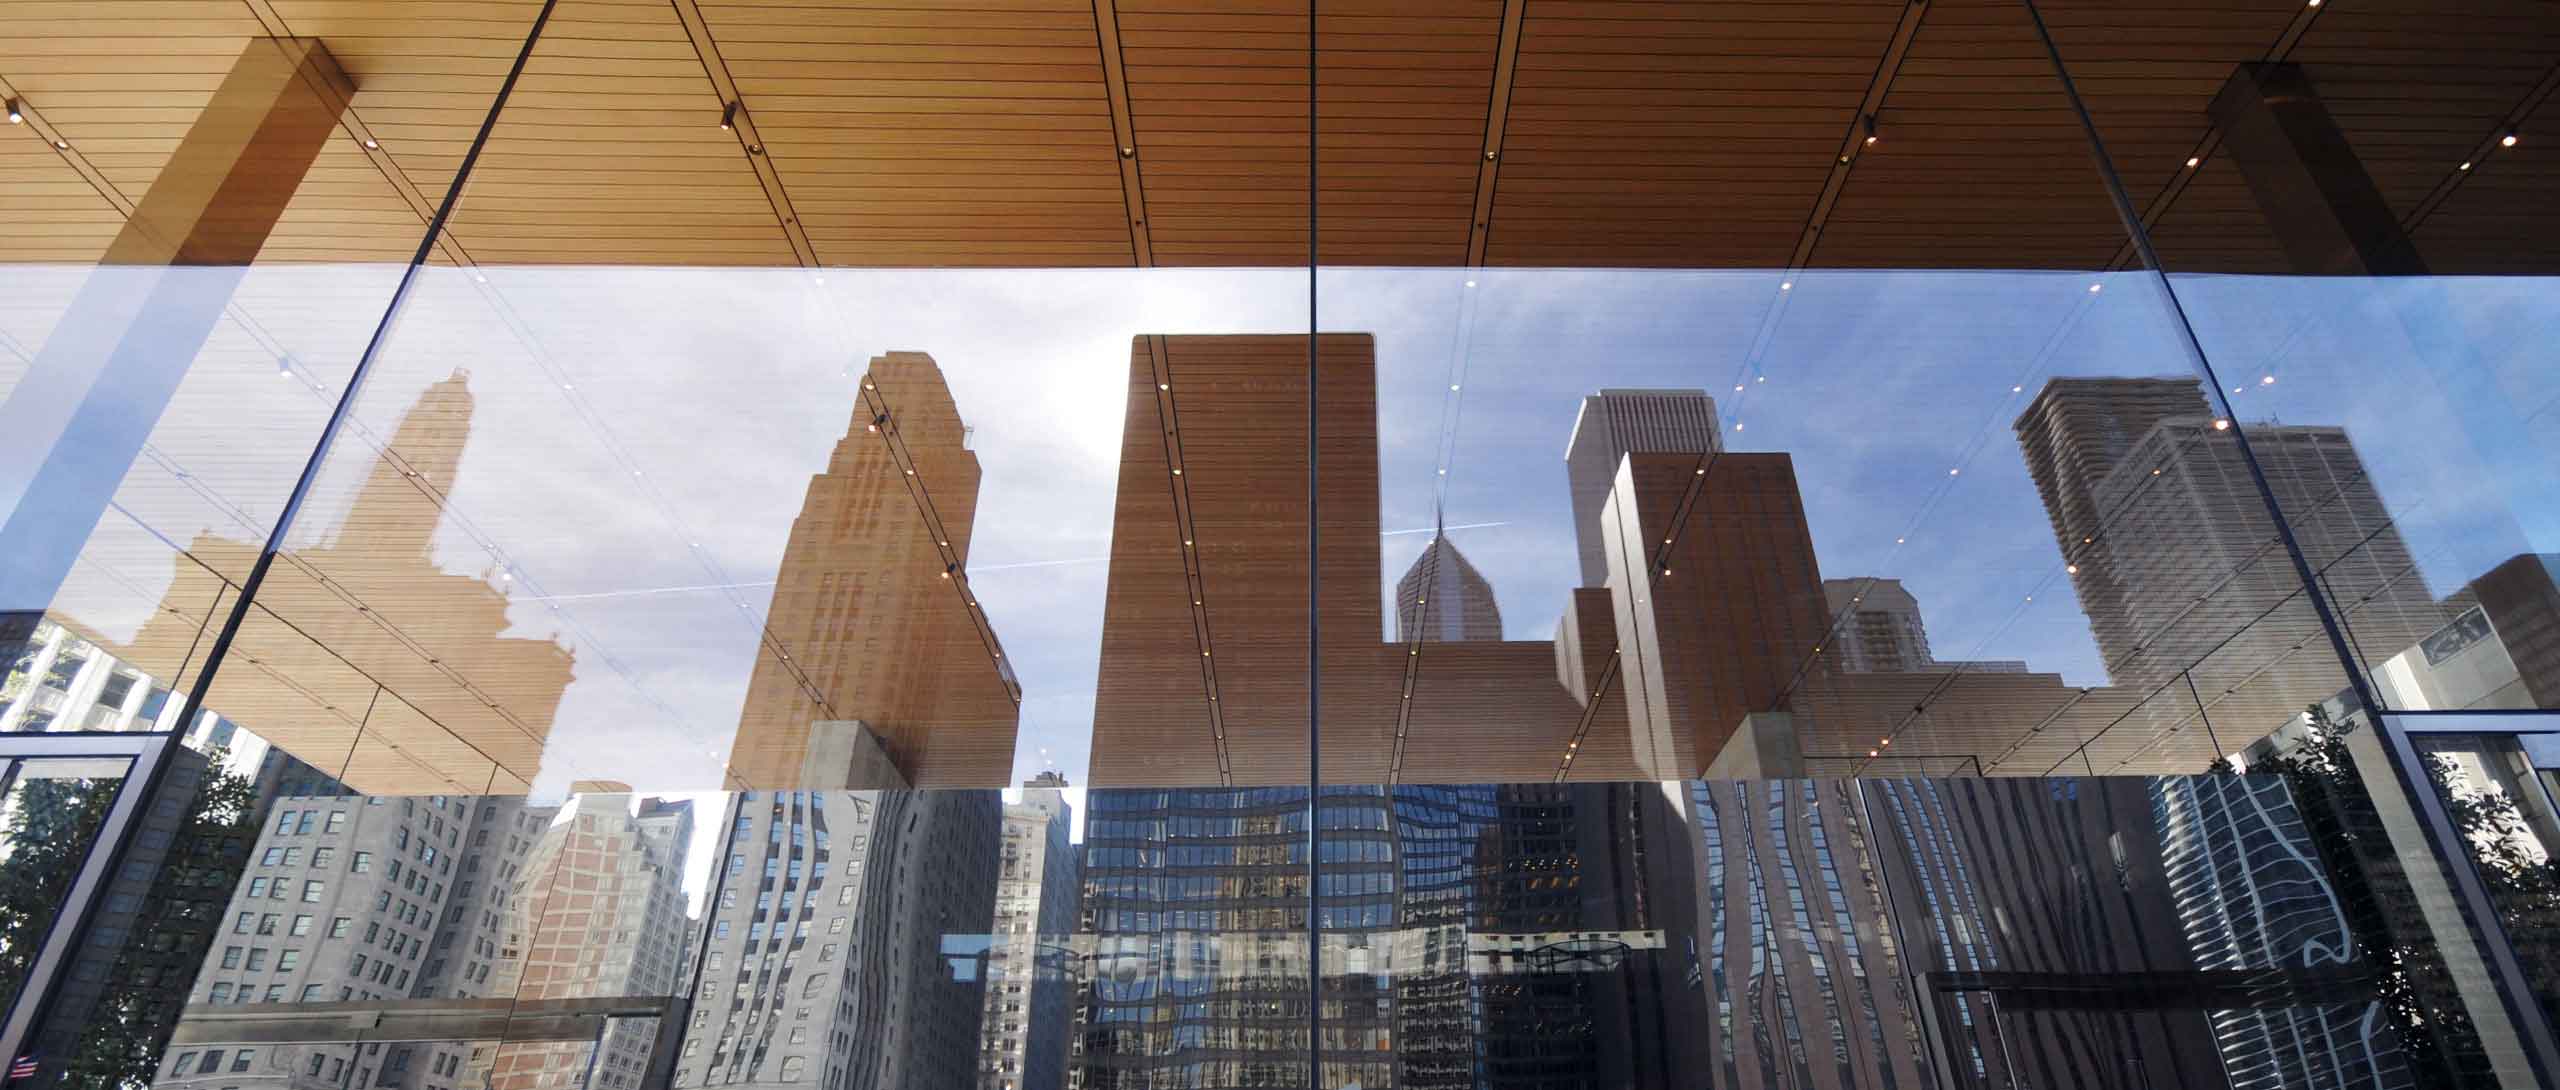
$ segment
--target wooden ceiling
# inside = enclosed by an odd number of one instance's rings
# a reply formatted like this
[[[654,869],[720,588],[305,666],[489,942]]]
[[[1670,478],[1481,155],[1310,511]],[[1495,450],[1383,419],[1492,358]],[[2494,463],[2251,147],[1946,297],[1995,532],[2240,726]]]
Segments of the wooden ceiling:
[[[1296,0],[559,0],[434,260],[498,264],[948,266],[1300,265],[1308,261],[1307,7]],[[2016,0],[1870,0],[1655,4],[1580,0],[1323,0],[1318,7],[1320,261],[1335,264],[1752,267],[2102,267],[2131,258],[2060,83]],[[2205,114],[2234,64],[2276,58],[2304,64],[2390,203],[2439,271],[2540,271],[2560,255],[2542,194],[2560,189],[2547,139],[2498,149],[2499,133],[2550,119],[2560,35],[2548,0],[2044,0],[2041,7],[2121,175],[2175,269],[2281,271],[2281,257]],[[264,256],[272,262],[394,261],[412,252],[541,5],[531,0],[10,0],[0,4],[0,80],[31,120],[0,136],[0,261],[94,262],[245,43],[264,34],[320,37],[359,86],[342,143],[323,155]]]

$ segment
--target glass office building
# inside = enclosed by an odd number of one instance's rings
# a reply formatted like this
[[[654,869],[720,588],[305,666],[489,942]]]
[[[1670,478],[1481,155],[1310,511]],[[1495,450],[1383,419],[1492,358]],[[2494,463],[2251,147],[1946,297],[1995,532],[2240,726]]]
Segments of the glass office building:
[[[2560,15],[2547,0],[1299,0],[0,0],[0,1054],[11,1090],[457,1090],[1675,1087],[1756,1090],[2560,1086]]]

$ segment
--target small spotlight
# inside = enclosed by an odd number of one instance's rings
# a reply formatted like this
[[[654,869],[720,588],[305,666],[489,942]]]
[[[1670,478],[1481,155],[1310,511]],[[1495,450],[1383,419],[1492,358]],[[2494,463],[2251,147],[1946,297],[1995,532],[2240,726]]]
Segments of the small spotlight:
[[[2093,283],[2089,286],[2088,291],[2093,294],[2101,292],[2103,285],[2100,283]]]
[[[2260,386],[2273,385],[2276,381],[2275,376],[2271,375],[2263,375],[2260,380]]]
[[[24,115],[17,99],[8,99],[6,105],[7,117],[9,124],[22,124],[24,120]]]
[[[2185,162],[2185,166],[2190,169],[2199,167],[2201,163],[2200,157],[2190,157]]]
[[[735,127],[736,116],[738,111],[738,102],[733,101],[724,103],[719,127],[724,131],[733,131]]]
[[[53,141],[53,145],[59,150],[68,150],[69,146],[68,141],[58,138]]]
[[[2227,430],[2230,426],[2230,421],[2226,419],[2216,419],[2213,423],[2214,429],[2218,431]]]
[[[1159,391],[1169,391],[1169,383],[1159,383]]]
[[[2066,564],[2066,573],[2076,575],[2079,569],[2076,564]]]
[[[2519,140],[2518,134],[2510,132],[2503,135],[2500,140],[2500,146],[2510,148],[2516,146]]]
[[[2473,164],[2469,161],[2465,161],[2458,165],[2458,170],[2466,172],[2472,169]]]
[[[1738,422],[1734,425],[1734,429],[1736,432],[1740,432],[1744,430],[1744,425]]]
[[[1877,129],[1877,122],[1874,114],[1869,114],[1864,117],[1863,121],[1865,132],[1863,143],[1868,146],[1875,145],[1880,138]]]
[[[369,150],[378,150],[381,146],[375,138],[367,137],[362,142],[364,147]]]
[[[1780,288],[1781,291],[1792,291],[1792,281],[1782,281]]]
[[[1468,288],[1473,288],[1477,287],[1477,281],[1471,279],[1464,282],[1464,286]]]
[[[1961,471],[1960,468],[1951,468],[1948,473],[1951,477],[1959,475]]]

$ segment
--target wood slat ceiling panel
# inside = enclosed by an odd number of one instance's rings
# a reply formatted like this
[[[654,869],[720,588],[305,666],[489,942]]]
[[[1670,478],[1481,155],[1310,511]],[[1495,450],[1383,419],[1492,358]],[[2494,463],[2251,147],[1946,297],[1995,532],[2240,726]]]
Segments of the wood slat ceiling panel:
[[[2176,180],[2211,124],[2208,112],[2214,98],[2239,64],[2262,60],[2306,7],[2301,0],[2159,0],[2136,7],[2096,0],[2044,0],[2038,4],[2120,175],[2138,207]]]
[[[704,16],[821,261],[856,265],[1126,265],[1134,262],[1091,0],[979,3],[948,9],[833,0],[817,5],[724,2],[703,4]]]
[[[331,140],[310,168],[259,255],[260,262],[404,263],[412,259],[428,225],[359,144],[349,137]]]
[[[2292,56],[2304,68],[2391,207],[2404,215],[2458,165],[2560,58],[2560,21],[2550,4],[2534,0],[2380,0],[2374,3],[2343,4],[2324,12]]]
[[[2515,147],[2498,151],[2462,179],[2461,184],[2412,233],[2432,272],[2471,275],[2547,275],[2560,264],[2560,204],[2553,200],[2560,188],[2560,124],[2560,99],[2547,100],[2524,127],[2526,137]]]
[[[2076,117],[2023,8],[2008,0],[1936,0],[1881,110],[1879,144],[1861,154],[1811,259],[1816,266],[1879,267],[2096,268],[2105,264],[2124,239]]]
[[[1511,98],[1488,252],[1489,263],[1519,265],[1782,266],[1786,263],[1904,6],[1893,1],[1828,5],[1540,3],[1528,7]]]
[[[56,263],[83,265],[96,262],[124,224],[124,216],[43,139],[22,128],[20,132],[0,132],[0,262],[11,264]]]
[[[2218,155],[2203,162],[2168,211],[2151,230],[2152,241],[2164,267],[2171,272],[2204,271],[2288,274],[2292,267],[2249,188],[2229,157]]]
[[[1123,0],[1117,14],[1153,250],[1157,263],[1175,265],[1304,265],[1307,253],[1307,26],[1305,5],[1294,0],[1246,0],[1224,5],[1194,0]]]
[[[719,128],[720,103],[672,7],[647,0],[561,0],[494,132],[455,216],[456,230],[483,262],[543,264],[787,265],[797,263],[781,222],[734,134]]]
[[[266,0],[290,33],[322,39],[358,88],[350,109],[429,208],[441,201],[539,11],[539,0]]]
[[[139,0],[108,4],[46,1],[11,4],[6,37],[0,37],[0,73],[120,191],[137,200],[148,188],[250,40],[266,32],[238,0]],[[35,139],[23,126],[12,137]]]
[[[1504,9],[1501,0],[1439,0],[1431,3],[1332,3],[1320,8],[1319,220],[1322,260],[1328,264],[1448,266],[1464,264]]]

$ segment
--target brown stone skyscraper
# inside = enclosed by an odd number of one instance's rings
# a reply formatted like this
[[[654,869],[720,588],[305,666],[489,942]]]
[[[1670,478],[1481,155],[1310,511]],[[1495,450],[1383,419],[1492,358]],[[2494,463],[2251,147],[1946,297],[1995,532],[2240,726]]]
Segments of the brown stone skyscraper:
[[[895,352],[872,359],[849,431],[811,484],[786,546],[732,756],[732,773],[755,788],[893,786],[851,780],[852,755],[873,736],[912,786],[1001,786],[1010,775],[1019,692],[968,585],[965,569],[980,481],[980,467],[951,394],[932,358],[919,352]]]
[[[1318,339],[1317,499],[1311,513],[1305,488],[1310,450],[1301,424],[1308,391],[1306,339],[1293,336],[1139,336],[1133,348],[1089,776],[1096,786],[1304,783],[1308,725],[1308,520],[1317,522],[1323,778],[1334,783],[1539,781],[1556,777],[1650,779],[1691,775],[1743,718],[1782,691],[1823,630],[1822,594],[1790,462],[1784,454],[1724,455],[1712,479],[1699,474],[1699,454],[1623,455],[1602,497],[1605,586],[1576,590],[1557,640],[1513,641],[1462,620],[1456,632],[1439,627],[1441,609],[1467,602],[1409,579],[1413,609],[1396,643],[1383,640],[1375,346],[1368,335],[1334,334]],[[1679,539],[1661,595],[1647,573],[1662,539]],[[1491,588],[1478,577],[1483,612],[1490,616]],[[1631,708],[1629,680],[1646,686]]]
[[[518,626],[502,571],[456,572],[441,567],[435,544],[459,477],[476,410],[467,370],[426,386],[401,417],[385,451],[363,454],[367,472],[335,524],[299,534],[273,566],[209,694],[208,707],[367,795],[523,794],[541,769],[555,713],[575,673],[575,655],[552,638],[506,635]],[[132,661],[168,668],[171,687],[183,689],[232,602],[232,589],[257,561],[259,543],[207,531],[190,541],[155,615],[128,643],[84,632]]]

